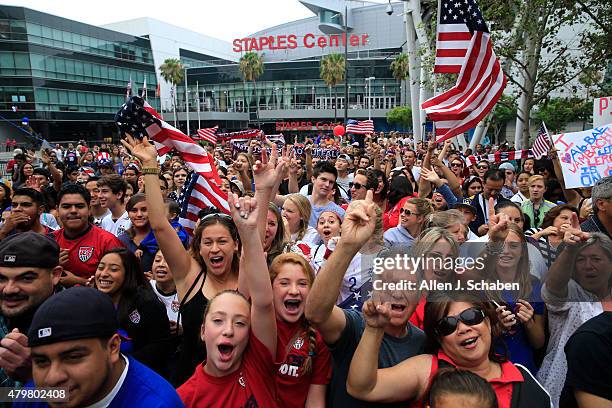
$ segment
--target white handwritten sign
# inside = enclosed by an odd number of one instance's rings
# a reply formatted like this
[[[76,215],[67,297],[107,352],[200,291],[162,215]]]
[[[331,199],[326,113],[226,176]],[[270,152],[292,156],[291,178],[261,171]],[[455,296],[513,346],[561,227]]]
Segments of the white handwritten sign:
[[[554,144],[558,151],[566,187],[570,188],[587,187],[592,186],[600,179],[607,176],[612,176],[612,124],[610,124],[585,131],[553,135]]]

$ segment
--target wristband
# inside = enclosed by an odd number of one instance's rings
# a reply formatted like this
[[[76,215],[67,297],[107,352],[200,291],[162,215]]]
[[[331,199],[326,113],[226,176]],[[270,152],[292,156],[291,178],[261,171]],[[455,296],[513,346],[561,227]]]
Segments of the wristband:
[[[150,174],[154,175],[158,175],[159,173],[159,168],[155,167],[150,167],[152,168],[143,168],[141,172],[144,175]]]

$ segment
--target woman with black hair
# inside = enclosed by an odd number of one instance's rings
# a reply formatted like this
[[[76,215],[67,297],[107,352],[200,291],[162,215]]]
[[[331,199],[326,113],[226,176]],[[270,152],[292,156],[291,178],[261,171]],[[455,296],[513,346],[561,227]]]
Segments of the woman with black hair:
[[[7,208],[11,206],[11,190],[9,186],[4,183],[0,183],[0,214],[6,210]]]
[[[147,208],[146,195],[139,193],[130,198],[127,202],[126,207],[131,223],[131,227],[117,237],[139,260],[141,268],[144,272],[150,272],[155,254],[158,249],[158,245],[150,225]]]
[[[161,375],[167,377],[167,366],[169,351],[167,346],[170,338],[170,326],[165,307],[158,299],[140,268],[138,260],[134,254],[125,248],[117,248],[107,251],[101,258],[94,276],[94,286],[99,290],[109,295],[115,304],[121,334],[124,338],[121,345],[121,351],[132,356]]]
[[[398,225],[399,221],[400,210],[407,199],[413,196],[414,192],[412,183],[409,180],[401,171],[392,176],[389,186],[389,193],[387,197],[387,205],[383,217],[383,225],[385,231]]]

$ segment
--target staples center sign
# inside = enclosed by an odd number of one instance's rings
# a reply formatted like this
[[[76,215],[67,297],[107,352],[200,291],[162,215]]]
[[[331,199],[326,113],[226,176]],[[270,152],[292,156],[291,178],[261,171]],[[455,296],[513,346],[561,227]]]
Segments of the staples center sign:
[[[347,41],[346,34],[336,35],[316,35],[312,33],[307,33],[302,38],[294,34],[236,39],[233,40],[233,52],[242,52],[270,50],[274,50],[295,49],[299,47],[311,48],[318,47],[322,48],[337,47],[344,47]],[[352,34],[348,36],[348,45],[353,47],[366,46],[368,39],[368,34]]]

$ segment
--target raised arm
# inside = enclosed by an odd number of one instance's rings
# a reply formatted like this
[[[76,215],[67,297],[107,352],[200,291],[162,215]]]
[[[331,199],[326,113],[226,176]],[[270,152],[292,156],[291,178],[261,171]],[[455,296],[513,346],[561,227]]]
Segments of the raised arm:
[[[158,168],[157,157],[157,151],[154,145],[151,144],[146,137],[140,142],[129,135],[122,143],[130,152],[140,160],[143,165],[144,181],[146,192],[146,201],[150,224],[165,259],[173,273],[173,277],[178,286],[182,284],[188,275],[190,270],[192,259],[188,252],[184,248],[176,232],[167,219],[165,206],[163,200],[158,177],[158,173],[148,173],[145,170]]]
[[[564,196],[568,204],[578,207],[581,197],[576,190],[572,189],[567,189],[565,183],[563,174],[558,155],[556,148],[553,147],[550,152],[553,157],[552,159],[554,170],[555,175],[561,185]]]
[[[430,162],[434,165],[438,166],[441,170],[443,174],[443,178],[447,180],[449,188],[452,190],[453,194],[457,195],[461,194],[461,185],[459,180],[453,172],[438,158],[432,157]]]
[[[343,311],[335,305],[340,289],[344,275],[353,257],[371,236],[375,228],[376,215],[373,200],[373,192],[368,190],[365,201],[361,200],[351,203],[347,211],[342,227],[341,236],[336,248],[330,257],[324,264],[317,276],[312,287],[306,302],[305,313],[308,320],[318,329],[326,343],[333,344],[339,339],[346,324],[346,319]]]
[[[52,176],[53,180],[53,187],[56,192],[58,192],[61,190],[62,182],[62,174],[55,166],[51,161],[49,156],[46,150],[41,150],[41,160],[48,168]]]
[[[583,232],[579,229],[579,224],[577,216],[574,212],[572,215],[572,226],[565,231],[563,240],[565,244],[564,248],[551,266],[546,277],[546,286],[549,292],[558,297],[563,298],[567,297],[567,286],[574,270],[573,264],[577,249],[575,244],[588,240],[590,234]]]
[[[267,202],[259,203],[256,198],[246,197],[239,197],[230,193],[228,201],[234,222],[238,230],[242,246],[243,261],[241,265],[240,275],[245,275],[246,286],[250,289],[251,301],[251,326],[253,333],[269,350],[272,356],[276,356],[276,346],[277,338],[276,319],[273,304],[273,295],[271,283],[261,240],[257,232],[258,223],[265,222],[265,218],[260,221],[257,207],[261,205],[267,207]]]
[[[371,402],[394,402],[411,400],[418,396],[426,387],[430,369],[431,356],[424,355],[411,358],[393,367],[382,369],[378,369],[378,358],[381,344],[384,333],[384,327],[390,320],[390,306],[388,302],[383,304],[369,300],[363,305],[363,315],[366,322],[366,327],[351,362],[347,383],[347,390],[349,394],[358,399]]]

